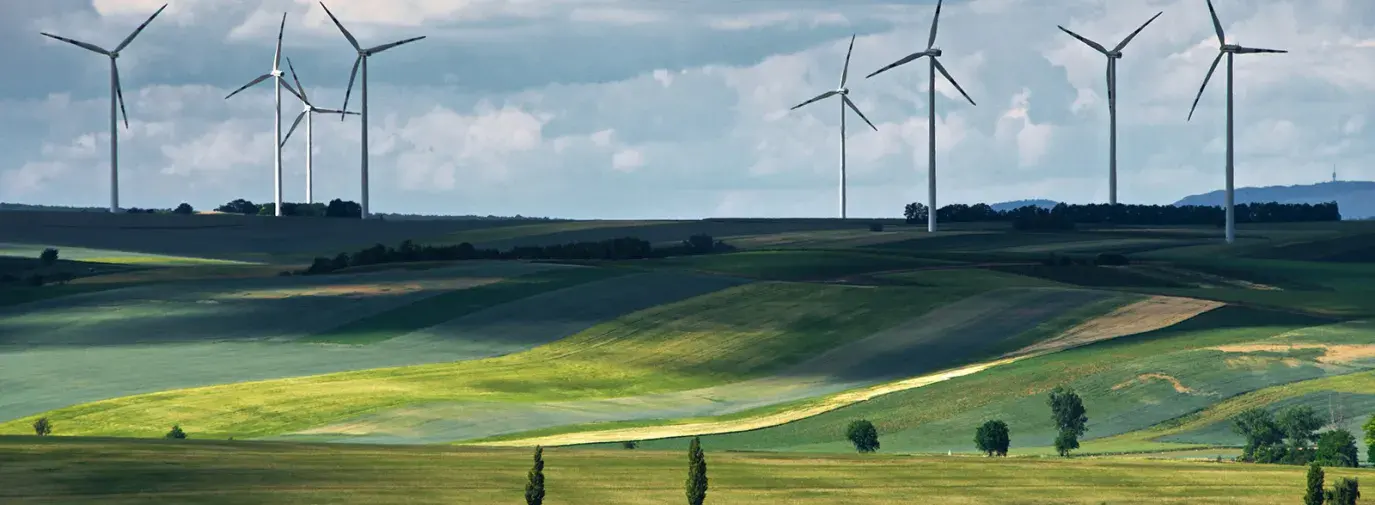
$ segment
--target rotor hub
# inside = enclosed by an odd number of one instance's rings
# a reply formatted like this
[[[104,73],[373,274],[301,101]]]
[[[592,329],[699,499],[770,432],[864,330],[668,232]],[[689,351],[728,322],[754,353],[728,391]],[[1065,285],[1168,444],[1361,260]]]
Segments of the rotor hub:
[[[927,50],[927,54],[932,57],[940,57],[943,53],[941,49],[937,47],[933,47]]]
[[[1108,57],[1114,59],[1119,59],[1123,58],[1123,53],[1120,51],[1109,52]]]
[[[838,93],[842,95],[848,95],[849,91],[847,88],[841,88],[837,90]]]
[[[1221,51],[1226,52],[1236,52],[1242,47],[1234,44],[1223,44],[1220,48]]]

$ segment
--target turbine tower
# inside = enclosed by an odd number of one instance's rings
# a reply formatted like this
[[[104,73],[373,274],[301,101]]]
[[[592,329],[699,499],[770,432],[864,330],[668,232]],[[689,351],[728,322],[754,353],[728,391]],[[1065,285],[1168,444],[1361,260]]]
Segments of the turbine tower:
[[[836,90],[825,92],[790,109],[794,110],[814,102],[837,95],[841,96],[840,117],[840,171],[839,202],[841,219],[847,219],[846,178],[846,110],[847,106],[877,132],[877,128],[859,110],[855,104],[848,98],[849,91],[846,87],[848,75],[848,67],[856,35],[852,35],[841,76],[839,85]]]
[[[1101,53],[1107,57],[1106,79],[1107,83],[1108,103],[1110,121],[1109,144],[1110,157],[1109,164],[1109,204],[1114,205],[1118,204],[1117,195],[1117,164],[1116,131],[1117,118],[1116,113],[1116,61],[1123,57],[1122,51],[1130,41],[1148,25],[1164,12],[1160,11],[1116,45],[1112,50],[1107,50],[1104,46],[1077,34],[1062,26],[1056,25],[1061,30]]]
[[[973,105],[977,105],[950,75],[937,58],[943,54],[941,49],[934,47],[942,1],[938,0],[937,6],[931,27],[927,49],[911,54],[870,74],[865,78],[870,78],[878,74],[918,59],[922,57],[929,57],[930,74],[929,79],[928,113],[929,147],[928,189],[928,232],[936,232],[936,147],[935,76],[937,71],[965,97]]]
[[[74,45],[110,57],[110,91],[111,95],[110,116],[110,212],[115,213],[119,212],[118,168],[118,136],[116,110],[116,104],[123,118],[125,127],[128,128],[127,113],[122,96],[117,61],[121,51],[125,49],[167,6],[165,3],[156,12],[140,25],[113,50],[107,50],[92,44],[43,32],[39,32],[45,36]]]
[[[1226,123],[1226,145],[1225,208],[1226,222],[1225,235],[1227,244],[1233,243],[1235,238],[1234,187],[1234,145],[1233,122],[1233,58],[1235,54],[1270,53],[1287,53],[1285,50],[1253,48],[1226,43],[1224,31],[1211,1],[1207,0],[1212,22],[1220,45],[1218,54],[1213,61],[1196,97],[1188,117],[1189,121],[1208,82],[1223,56],[1227,56]]]
[[[358,115],[358,113],[341,110],[326,109],[317,107],[310,102],[308,94],[299,79],[289,57],[286,58],[292,79],[296,84],[303,107],[303,111],[299,113],[286,135],[282,139],[280,144],[284,146],[304,118],[306,122],[306,204],[313,204],[313,117],[315,113],[326,113],[346,115]]]
[[[283,73],[279,67],[286,14],[284,13],[282,19],[271,71],[258,77],[224,97],[227,99],[244,90],[270,78],[274,78],[275,92],[274,138],[274,208],[275,216],[281,217],[282,213],[282,173],[281,108],[281,89],[284,87],[299,99],[305,100],[282,77]]]
[[[352,69],[344,103],[342,110],[347,110],[347,105],[353,83],[361,63],[362,69],[361,98],[361,131],[361,219],[367,219],[369,215],[368,134],[368,122],[367,61],[370,56],[404,44],[424,39],[425,36],[415,37],[368,48],[361,47],[355,38],[321,2],[320,4],[358,54]],[[341,114],[341,122],[345,116]]]

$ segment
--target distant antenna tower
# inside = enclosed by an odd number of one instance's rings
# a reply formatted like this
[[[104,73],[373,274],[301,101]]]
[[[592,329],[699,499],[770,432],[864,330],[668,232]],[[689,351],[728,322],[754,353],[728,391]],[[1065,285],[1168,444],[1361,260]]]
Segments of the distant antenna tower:
[[[1333,167],[1332,178],[1332,182],[1337,182],[1337,174],[1335,165],[1335,163]]]

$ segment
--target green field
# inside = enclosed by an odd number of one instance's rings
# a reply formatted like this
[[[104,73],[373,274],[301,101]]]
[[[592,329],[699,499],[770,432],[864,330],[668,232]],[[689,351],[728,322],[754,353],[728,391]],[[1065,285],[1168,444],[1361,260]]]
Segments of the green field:
[[[345,224],[265,250],[199,254],[195,241],[138,249],[133,238],[152,235],[155,226],[123,226],[79,240],[33,224],[0,251],[28,273],[45,237],[62,244],[63,267],[86,272],[70,285],[0,288],[0,434],[25,435],[38,415],[54,422],[54,438],[0,437],[0,502],[87,501],[486,503],[517,499],[529,452],[513,449],[443,446],[455,443],[578,445],[548,450],[551,503],[681,503],[684,436],[701,433],[713,462],[713,503],[893,503],[919,496],[955,503],[1288,503],[1301,497],[1302,468],[1177,461],[1236,454],[1229,417],[1246,408],[1308,404],[1355,433],[1375,408],[1375,228],[1365,223],[1242,225],[1237,245],[1218,245],[1216,228],[1099,226],[1064,232],[1013,232],[1002,223],[959,224],[933,235],[916,226],[833,220],[707,220]],[[321,276],[277,276],[292,261],[408,238],[427,244],[464,242],[499,247],[635,236],[663,245],[703,232],[743,249],[735,253],[571,265],[517,262],[434,262],[374,265]],[[1156,453],[1161,459],[1046,459],[1054,433],[1044,396],[1056,385],[1072,386],[1083,397],[1090,420],[1079,454]],[[970,457],[974,426],[998,418],[1011,425],[1014,458],[998,461]],[[298,222],[229,218],[213,240],[289,236]],[[842,436],[846,424],[862,417],[878,426],[883,455],[858,456]],[[194,439],[184,443],[88,438],[94,436],[158,438],[175,423]],[[1083,263],[1104,252],[1127,255],[1131,265],[1108,267]],[[608,441],[627,439],[640,440],[642,450],[627,451]],[[1075,265],[1045,265],[1051,255],[1074,258]],[[265,266],[225,261],[262,256]],[[169,464],[188,474],[167,479]],[[99,454],[95,466],[75,462]]]
[[[194,441],[34,440],[0,439],[0,501],[18,504],[64,502],[115,504],[155,503],[246,504],[345,503],[467,504],[520,503],[531,454],[526,450],[453,448],[438,446],[401,447]],[[706,445],[709,483],[707,504],[779,503],[817,505],[909,503],[916,495],[925,503],[998,504],[1069,504],[1132,503],[1281,505],[1301,502],[1305,477],[1301,467],[1126,459],[1044,460],[885,456],[810,456],[724,453]],[[544,451],[547,503],[575,505],[666,505],[683,503],[684,454],[676,452],[610,450],[598,451],[553,448]],[[1365,470],[1327,469],[1327,480],[1353,476],[1364,482],[1372,475]]]

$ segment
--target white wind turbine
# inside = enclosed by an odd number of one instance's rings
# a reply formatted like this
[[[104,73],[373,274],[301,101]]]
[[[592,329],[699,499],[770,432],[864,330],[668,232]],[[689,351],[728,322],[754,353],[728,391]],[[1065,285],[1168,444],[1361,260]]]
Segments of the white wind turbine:
[[[148,24],[166,8],[168,4],[163,4],[156,12],[140,25],[113,50],[107,50],[92,44],[43,32],[39,32],[45,36],[71,44],[109,57],[111,71],[110,139],[111,143],[110,186],[111,195],[110,212],[115,213],[119,211],[118,190],[118,134],[117,127],[116,104],[124,120],[124,126],[128,129],[127,114],[125,109],[117,64],[117,60],[120,54]]]
[[[1107,67],[1106,74],[1109,114],[1110,118],[1109,147],[1110,154],[1109,167],[1109,204],[1114,205],[1118,204],[1117,197],[1116,103],[1116,61],[1123,57],[1122,51],[1130,41],[1148,25],[1161,15],[1162,11],[1151,18],[1116,45],[1112,50],[1107,50],[1104,46],[1077,34],[1061,26],[1056,25],[1061,30],[1101,53],[1107,57]]]
[[[270,78],[274,78],[275,96],[274,135],[274,190],[275,216],[282,216],[282,156],[281,125],[281,90],[283,86],[300,100],[302,96],[289,85],[282,77],[283,73],[279,67],[286,14],[284,12],[282,19],[271,71],[258,77],[226,96],[227,99],[244,90]]]
[[[839,85],[836,90],[826,92],[789,109],[794,110],[814,102],[837,95],[841,96],[840,117],[840,173],[839,200],[841,220],[847,218],[846,207],[846,110],[847,106],[877,132],[877,129],[848,97],[849,90],[845,87],[847,82],[848,74],[848,66],[853,48],[855,36],[852,35],[841,76]]]
[[[965,97],[973,105],[977,105],[950,75],[937,58],[943,54],[941,49],[934,47],[942,1],[938,0],[937,6],[931,27],[927,49],[913,53],[866,76],[868,78],[923,57],[929,57],[930,68],[928,105],[929,121],[928,213],[928,232],[935,232],[937,211],[936,202],[936,116],[935,107],[936,83],[935,76],[937,71]]]
[[[1234,187],[1234,145],[1233,122],[1233,54],[1270,53],[1287,53],[1283,50],[1252,48],[1226,43],[1224,31],[1211,1],[1207,0],[1212,22],[1220,45],[1218,54],[1212,63],[1191,108],[1188,118],[1190,120],[1200,98],[1208,82],[1223,56],[1227,55],[1226,124],[1225,212],[1226,218],[1225,236],[1227,243],[1233,243],[1235,238]]]
[[[303,111],[297,116],[280,144],[284,146],[304,118],[306,122],[306,204],[313,204],[313,116],[317,113],[325,113],[347,115],[358,115],[358,113],[349,111],[319,108],[311,103],[306,90],[299,80],[289,57],[286,58],[292,79],[296,84],[303,107]]]
[[[361,63],[362,69],[361,98],[362,103],[361,108],[361,218],[366,220],[369,215],[368,132],[368,122],[367,61],[370,56],[401,45],[423,39],[425,36],[415,37],[368,48],[361,47],[355,38],[321,2],[320,4],[358,54],[351,72],[344,105],[341,109],[347,110],[347,105],[353,83]],[[345,117],[341,113],[341,121]]]

